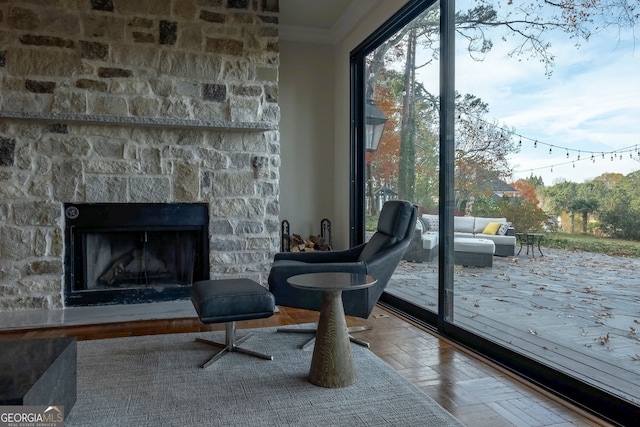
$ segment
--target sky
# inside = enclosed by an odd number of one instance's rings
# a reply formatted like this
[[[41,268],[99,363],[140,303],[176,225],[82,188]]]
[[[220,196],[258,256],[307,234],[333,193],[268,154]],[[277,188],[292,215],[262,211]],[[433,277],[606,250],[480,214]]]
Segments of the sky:
[[[494,46],[483,62],[474,62],[461,44],[457,42],[456,71],[456,88],[458,92],[475,94],[489,105],[489,113],[482,118],[515,131],[514,142],[522,141],[520,153],[512,155],[511,162],[514,172],[513,181],[533,175],[542,177],[547,186],[563,180],[583,182],[608,172],[627,174],[640,169],[640,157],[636,151],[640,149],[640,28],[635,41],[631,32],[619,33],[618,27],[592,36],[589,42],[582,41],[580,47],[564,33],[559,32],[548,37],[555,60],[551,76],[545,75],[544,65],[536,60],[520,60],[508,57],[507,53],[514,40],[501,41],[502,32],[493,36]],[[626,151],[620,154],[614,151]]]

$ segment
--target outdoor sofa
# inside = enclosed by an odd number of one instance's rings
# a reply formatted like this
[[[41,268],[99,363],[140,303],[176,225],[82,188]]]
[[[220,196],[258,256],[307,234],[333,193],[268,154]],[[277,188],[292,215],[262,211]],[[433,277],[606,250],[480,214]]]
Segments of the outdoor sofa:
[[[462,239],[477,239],[488,240],[494,243],[495,247],[493,255],[505,257],[514,255],[516,244],[515,230],[505,218],[493,218],[462,216],[455,216],[454,221],[454,241]],[[439,215],[423,214],[418,220],[414,235],[404,258],[405,260],[415,262],[432,262],[438,253],[439,239]]]

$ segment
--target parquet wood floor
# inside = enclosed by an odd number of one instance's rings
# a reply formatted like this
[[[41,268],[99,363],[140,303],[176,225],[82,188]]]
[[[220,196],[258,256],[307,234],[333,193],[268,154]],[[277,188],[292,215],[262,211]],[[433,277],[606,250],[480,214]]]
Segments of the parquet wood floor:
[[[371,342],[371,350],[450,412],[466,425],[474,427],[531,426],[604,426],[610,425],[516,378],[487,362],[399,316],[381,307],[376,307],[372,315],[367,320],[348,318],[348,325],[373,325],[373,330],[357,333],[358,337]],[[222,325],[204,325],[196,318],[188,318],[52,328],[0,331],[0,340],[66,336],[76,336],[78,340],[99,339],[153,334],[193,332],[224,329]],[[317,322],[318,313],[286,308],[281,308],[277,314],[269,318],[238,323],[238,328],[251,328]]]

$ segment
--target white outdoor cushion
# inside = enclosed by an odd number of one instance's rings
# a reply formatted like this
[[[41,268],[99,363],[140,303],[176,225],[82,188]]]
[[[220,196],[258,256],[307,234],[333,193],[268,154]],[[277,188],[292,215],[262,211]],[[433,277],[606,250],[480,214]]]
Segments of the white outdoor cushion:
[[[454,232],[454,238],[460,238],[458,237],[467,238],[473,238],[476,236],[472,233]]]
[[[493,218],[475,217],[475,224],[473,227],[473,232],[476,233],[482,233],[486,226],[491,222],[496,222],[503,223],[507,222],[505,218]]]
[[[475,217],[464,217],[454,216],[454,232],[474,233],[474,229]],[[484,225],[481,230],[481,232],[484,228]]]
[[[439,243],[439,236],[437,232],[427,232],[422,234],[422,245],[423,249],[429,250],[433,249],[437,247]]]
[[[493,241],[497,245],[507,245],[516,246],[516,236],[498,235],[491,235],[479,234],[475,237]]]
[[[422,217],[427,223],[429,228],[427,229],[430,231],[438,231],[439,229],[439,216],[437,215],[427,214],[423,214]]]
[[[500,225],[500,226],[497,233],[495,234],[500,235],[506,235],[507,230],[512,226],[512,223],[510,222],[505,222]]]
[[[492,241],[487,239],[469,238],[454,238],[454,252],[488,253],[493,254],[495,253],[495,245]]]

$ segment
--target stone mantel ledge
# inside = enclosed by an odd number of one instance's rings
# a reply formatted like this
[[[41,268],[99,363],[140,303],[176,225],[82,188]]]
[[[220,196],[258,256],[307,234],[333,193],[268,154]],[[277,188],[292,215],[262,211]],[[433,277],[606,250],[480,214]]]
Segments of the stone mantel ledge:
[[[258,122],[209,121],[203,120],[166,118],[138,117],[105,116],[101,115],[71,114],[29,112],[0,111],[0,119],[8,119],[25,121],[82,124],[122,125],[156,127],[209,129],[233,131],[256,132],[270,131],[278,129],[278,125],[273,123]]]

